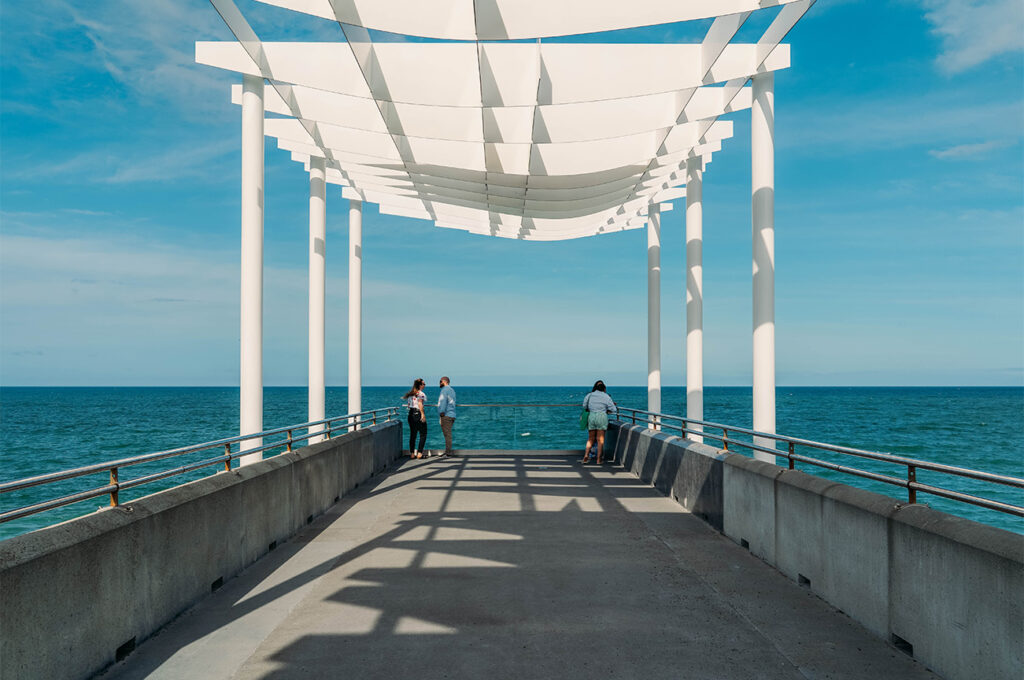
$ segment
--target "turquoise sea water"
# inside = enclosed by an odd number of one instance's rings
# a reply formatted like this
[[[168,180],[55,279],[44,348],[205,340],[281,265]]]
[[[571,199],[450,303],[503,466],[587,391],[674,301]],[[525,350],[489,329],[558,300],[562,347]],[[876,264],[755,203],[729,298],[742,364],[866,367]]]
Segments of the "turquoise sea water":
[[[92,388],[0,388],[0,480],[5,481],[227,437],[238,433],[238,392],[236,388],[184,387],[127,388],[100,387]],[[780,387],[777,392],[777,432],[797,437],[884,452],[1021,477],[1024,473],[1024,388]],[[578,409],[537,407],[461,407],[455,430],[456,448],[546,449],[582,448],[585,438],[577,428]],[[579,403],[589,387],[456,387],[460,403],[542,404]],[[746,426],[751,422],[750,388],[708,387],[705,394],[705,418],[710,421]],[[269,429],[306,420],[306,388],[266,387],[264,426]],[[2,495],[0,503],[5,510],[107,483],[103,474]],[[0,539],[85,514],[106,504],[106,496],[0,525]],[[1024,492],[1005,487],[921,472],[920,481],[1024,506]],[[939,509],[1024,534],[1024,520],[921,493],[918,500]],[[366,387],[363,396],[364,409],[399,405],[405,387]],[[798,464],[800,469],[906,500],[902,489]],[[209,468],[121,493],[121,502],[215,472]],[[646,407],[646,387],[611,387],[609,392],[621,406]],[[669,387],[662,392],[665,413],[683,414],[685,390]],[[330,416],[346,413],[346,388],[340,387],[327,390],[327,411]],[[903,469],[865,461],[818,456],[833,461],[903,477]],[[170,467],[165,461],[122,470],[122,481]],[[444,447],[436,420],[429,413],[428,448]],[[436,403],[437,387],[426,391]]]

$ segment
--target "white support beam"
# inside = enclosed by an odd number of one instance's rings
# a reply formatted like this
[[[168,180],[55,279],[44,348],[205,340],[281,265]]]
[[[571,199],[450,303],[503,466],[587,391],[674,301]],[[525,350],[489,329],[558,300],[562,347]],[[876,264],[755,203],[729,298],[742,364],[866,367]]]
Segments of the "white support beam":
[[[647,237],[648,319],[648,399],[647,410],[656,413],[661,413],[661,353],[660,320],[661,273],[660,204],[652,203],[649,207]]]
[[[362,238],[362,218],[363,202],[358,200],[349,200],[349,288],[348,311],[348,413],[361,413],[361,312],[362,256],[361,246]]]
[[[770,72],[753,77],[752,140],[752,248],[753,385],[753,430],[775,434],[775,325],[774,302],[775,292],[774,215],[774,76]],[[775,463],[775,455],[755,451],[755,458]],[[755,438],[753,443],[766,447],[774,447],[774,441],[766,438]]]
[[[703,175],[701,158],[688,158],[686,169],[686,206],[685,223],[686,259],[686,417],[691,420],[703,420],[703,345],[702,224],[703,220],[702,203],[702,187]],[[703,437],[696,435],[688,435],[694,441],[703,443]],[[689,424],[689,429],[702,430],[702,425]]]
[[[241,264],[240,327],[240,436],[263,431],[263,256],[264,222],[264,83],[261,77],[246,75],[243,81],[241,160]],[[240,465],[252,464],[262,459],[262,451],[240,457]],[[262,446],[262,438],[253,438],[241,443],[240,450]]]
[[[308,361],[308,421],[317,421],[325,418],[325,270],[326,244],[326,163],[323,157],[312,157],[310,161],[309,234]],[[310,445],[324,440],[322,435],[309,439]],[[323,426],[317,426],[311,430],[321,430]]]

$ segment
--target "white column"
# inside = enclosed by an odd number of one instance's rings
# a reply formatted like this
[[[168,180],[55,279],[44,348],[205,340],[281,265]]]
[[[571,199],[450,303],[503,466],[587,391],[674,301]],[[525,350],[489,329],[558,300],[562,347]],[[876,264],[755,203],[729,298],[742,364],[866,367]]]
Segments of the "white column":
[[[264,173],[264,83],[262,78],[245,75],[243,83],[241,158],[241,272],[240,327],[240,435],[263,431],[263,377],[262,373],[263,291]],[[241,456],[240,465],[246,465],[262,460],[262,452]],[[241,450],[261,446],[262,438],[254,438],[241,443]]]
[[[754,76],[752,83],[753,104],[752,111],[752,173],[753,355],[753,430],[775,433],[775,385],[774,256],[774,78],[772,72]],[[754,452],[756,458],[775,463],[775,457],[770,454]],[[754,438],[755,444],[772,447],[774,441],[763,438]]]
[[[325,267],[326,245],[326,203],[325,158],[310,157],[309,239],[308,388],[308,421],[317,421],[325,418]],[[322,436],[309,438],[309,445],[323,440]],[[321,430],[324,426],[314,426],[313,431]]]
[[[703,420],[703,318],[702,271],[702,158],[696,157],[687,159],[686,176],[686,209],[685,222],[686,258],[686,417],[692,420]],[[690,435],[691,440],[703,443],[703,436]],[[688,428],[702,431],[702,425],[690,424]]]
[[[348,347],[348,413],[357,413],[362,411],[361,400],[361,294],[362,260],[361,246],[362,234],[362,202],[358,200],[350,200],[349,219],[349,254]]]
[[[652,202],[649,207],[647,236],[648,276],[648,411],[661,413],[661,355],[660,332],[660,280],[661,276],[660,255],[660,205]]]

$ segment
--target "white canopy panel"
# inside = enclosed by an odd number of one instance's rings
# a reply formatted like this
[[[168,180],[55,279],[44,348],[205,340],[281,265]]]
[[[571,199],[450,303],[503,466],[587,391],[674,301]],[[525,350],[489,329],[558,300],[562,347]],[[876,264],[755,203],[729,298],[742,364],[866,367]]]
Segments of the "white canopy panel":
[[[620,29],[713,18],[806,1],[802,0],[643,0],[639,2],[624,2],[620,0],[387,0],[259,0],[264,3],[343,23],[392,33],[449,40],[492,40],[531,39],[601,32]]]
[[[262,42],[231,0],[211,0],[238,42],[196,42],[196,60],[200,63],[267,80],[265,133],[308,168],[310,157],[326,158],[328,181],[343,186],[343,197],[379,203],[382,212],[431,220],[438,226],[503,237],[544,240],[573,238],[644,226],[648,205],[683,197],[687,159],[699,158],[705,166],[733,129],[720,116],[751,107],[750,77],[789,66],[789,48],[780,41],[814,0],[646,0],[635,4],[598,0],[272,0],[270,4],[341,22],[347,42]],[[551,36],[714,17],[703,41],[696,44],[493,43],[479,41]],[[757,43],[733,45],[731,41],[752,11],[778,6],[775,17]],[[368,29],[474,42],[374,42]],[[241,103],[241,86],[234,86],[231,101]]]

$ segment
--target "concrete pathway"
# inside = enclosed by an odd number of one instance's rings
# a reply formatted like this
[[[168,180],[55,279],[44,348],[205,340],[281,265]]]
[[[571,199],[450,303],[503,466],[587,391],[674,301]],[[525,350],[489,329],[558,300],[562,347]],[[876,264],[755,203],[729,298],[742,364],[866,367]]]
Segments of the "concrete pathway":
[[[139,678],[307,679],[312,678],[516,678],[684,678],[688,679],[935,678],[933,674],[721,535],[622,469],[579,465],[579,452],[518,452],[480,451],[449,459],[408,460],[356,490],[299,534],[144,643],[128,659],[102,674],[103,680]]]

